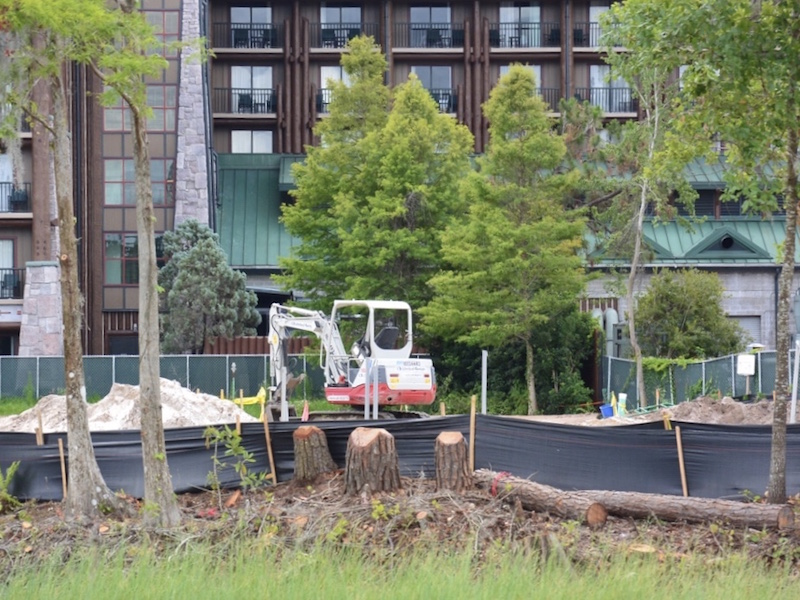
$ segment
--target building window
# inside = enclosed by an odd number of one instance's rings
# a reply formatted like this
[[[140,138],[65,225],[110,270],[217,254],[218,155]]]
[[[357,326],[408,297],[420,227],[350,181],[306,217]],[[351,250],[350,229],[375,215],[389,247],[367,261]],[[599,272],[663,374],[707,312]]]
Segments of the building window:
[[[231,24],[254,25],[269,25],[272,21],[271,7],[247,6],[248,7],[234,6],[230,8]]]
[[[600,19],[602,14],[608,11],[610,7],[608,2],[602,1],[592,0],[589,9],[590,28],[589,33],[589,47],[599,47],[602,34],[602,30],[600,24]]]
[[[540,5],[528,2],[501,2],[500,9],[500,34],[502,47],[540,47]]]
[[[410,9],[410,20],[412,24],[430,25],[435,24],[439,25],[450,24],[450,6],[412,6]]]
[[[177,57],[178,53],[178,49],[170,45],[180,40],[180,11],[169,11],[157,10],[151,11],[143,10],[149,23],[154,29],[156,37],[161,40],[163,47],[161,54],[166,57]]]
[[[447,47],[451,45],[451,22],[450,6],[411,6],[410,11],[410,46],[415,48],[434,47]]]
[[[530,70],[534,77],[537,88],[542,88],[541,69],[541,65],[532,65],[526,64],[524,65],[520,65]],[[500,76],[502,77],[506,75],[509,71],[511,65],[500,65]]]
[[[272,15],[270,7],[247,6],[247,7],[236,6],[230,8],[231,22],[231,38],[233,42],[233,47],[248,47],[253,48],[276,46],[272,41]]]
[[[620,77],[611,78],[610,65],[590,65],[590,82],[589,99],[592,104],[601,108],[606,112],[619,113],[631,112],[634,108],[630,89],[626,81]]]
[[[148,131],[175,131],[176,123],[177,89],[176,85],[159,85],[151,84],[147,86],[147,104],[151,107],[152,113],[148,119],[147,125]]]
[[[272,97],[272,89],[273,83],[271,66],[231,66],[232,97],[231,102],[236,112],[243,113],[259,113],[274,112]]]
[[[332,99],[332,82],[342,82],[348,86],[350,85],[349,78],[347,74],[341,66],[320,66],[320,88],[317,100],[317,113],[329,113],[329,105]]]
[[[133,159],[104,159],[104,175],[105,201],[106,205],[136,205],[135,174],[135,163]],[[174,161],[170,159],[151,159],[150,174],[154,205],[174,204]]]
[[[426,66],[412,66],[411,70],[419,79],[422,84],[430,93],[439,106],[440,111],[446,113],[452,113],[456,111],[456,97],[454,91],[451,86],[451,67],[447,66]]]
[[[269,154],[273,152],[273,135],[272,131],[258,130],[233,130],[231,133],[231,153],[256,154]]]
[[[131,131],[131,118],[130,109],[120,96],[114,105],[106,106],[103,111],[104,117],[104,129],[107,131]]]
[[[326,29],[325,25],[330,25],[334,26],[343,25],[361,25],[361,10],[360,6],[354,6],[335,4],[322,4],[320,11],[320,18],[323,25],[323,29]]]
[[[120,233],[106,233],[104,247],[105,285],[138,285],[139,278],[138,247],[138,238],[136,234]],[[156,235],[156,250],[157,264],[159,268],[164,265],[163,248],[163,240],[161,235]]]

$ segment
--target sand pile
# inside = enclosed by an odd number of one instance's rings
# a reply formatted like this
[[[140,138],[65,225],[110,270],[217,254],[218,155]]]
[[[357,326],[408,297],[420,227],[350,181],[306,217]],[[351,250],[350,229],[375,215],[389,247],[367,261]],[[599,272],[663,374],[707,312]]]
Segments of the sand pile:
[[[694,400],[682,403],[668,409],[673,419],[680,421],[714,424],[741,425],[770,425],[772,421],[772,402],[764,399],[754,403],[745,403],[737,401],[729,397],[718,399],[710,397],[700,397]]]
[[[207,394],[195,393],[172,380],[161,379],[161,395],[163,423],[165,428],[173,428],[236,423],[237,413],[241,422],[253,422],[258,420],[248,414],[231,401]],[[114,384],[106,397],[88,407],[89,426],[91,431],[104,431],[140,429],[139,410],[139,386]],[[49,395],[42,398],[34,407],[14,416],[0,417],[0,431],[10,431],[35,433],[40,414],[44,433],[67,431],[66,402],[64,395]]]

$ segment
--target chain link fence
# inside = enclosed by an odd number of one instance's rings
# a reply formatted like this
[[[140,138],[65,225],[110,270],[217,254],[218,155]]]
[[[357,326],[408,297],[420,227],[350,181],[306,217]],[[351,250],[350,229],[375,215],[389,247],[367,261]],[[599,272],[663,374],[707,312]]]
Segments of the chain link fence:
[[[189,389],[215,395],[224,392],[226,397],[242,394],[246,397],[257,395],[260,387],[269,385],[269,357],[264,355],[167,355],[160,358],[160,373],[162,378],[174,380]],[[0,397],[40,397],[50,394],[63,394],[65,389],[64,380],[64,357],[32,357],[0,356]],[[105,397],[114,383],[139,385],[139,356],[85,356],[84,368],[88,398]],[[302,354],[290,356],[288,364],[292,376],[306,375],[301,387],[295,390],[294,395],[306,399],[323,396],[324,377],[322,370],[314,359]]]
[[[771,396],[774,389],[776,369],[776,353],[772,351],[757,352],[755,375],[748,378],[737,374],[737,354],[682,365],[669,365],[660,370],[646,369],[644,376],[649,408],[655,408],[657,400],[662,404],[677,404],[700,396],[720,393],[734,398]],[[605,356],[603,360],[603,398],[608,401],[611,391],[615,394],[626,393],[628,409],[639,407],[636,385],[635,361]],[[788,358],[790,374],[794,366],[794,350]]]

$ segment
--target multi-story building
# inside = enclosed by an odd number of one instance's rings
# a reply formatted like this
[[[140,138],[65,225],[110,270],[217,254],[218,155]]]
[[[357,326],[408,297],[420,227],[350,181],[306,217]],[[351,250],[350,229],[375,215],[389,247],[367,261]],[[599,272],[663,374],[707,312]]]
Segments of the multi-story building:
[[[232,266],[247,272],[249,284],[267,302],[284,294],[270,282],[281,256],[289,252],[293,241],[279,222],[280,208],[293,184],[290,167],[314,141],[313,126],[327,111],[330,100],[329,81],[345,78],[339,59],[348,39],[361,34],[371,35],[388,60],[387,83],[397,86],[415,72],[443,111],[468,126],[474,135],[476,153],[485,150],[488,125],[480,107],[511,62],[526,64],[534,71],[541,95],[556,115],[560,99],[577,97],[602,107],[608,119],[636,119],[637,106],[625,81],[610,78],[600,47],[600,15],[609,8],[610,0],[400,2],[391,0],[354,2],[215,0],[143,0],[142,7],[165,42],[204,36],[214,54],[205,66],[173,51],[167,52],[169,67],[157,81],[149,81],[151,171],[158,230],[162,232],[192,216],[216,229]],[[138,302],[138,263],[130,118],[124,106],[100,107],[91,94],[101,90],[91,72],[75,67],[71,68],[75,202],[81,257],[81,281],[85,296],[85,346],[88,354],[135,352]],[[21,128],[23,177],[13,172],[10,159],[0,153],[0,353],[43,354],[60,352],[42,347],[44,315],[56,313],[51,285],[57,277],[49,146],[45,132],[34,126],[33,132]],[[702,193],[719,212],[717,186]]]

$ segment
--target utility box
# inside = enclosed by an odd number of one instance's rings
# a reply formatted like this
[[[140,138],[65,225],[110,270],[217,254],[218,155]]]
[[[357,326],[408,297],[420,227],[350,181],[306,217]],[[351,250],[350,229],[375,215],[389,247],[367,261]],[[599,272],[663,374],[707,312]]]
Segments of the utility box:
[[[630,340],[626,332],[627,323],[619,323],[614,325],[613,330],[614,352],[614,356],[618,358],[630,358],[632,354],[632,350]]]

